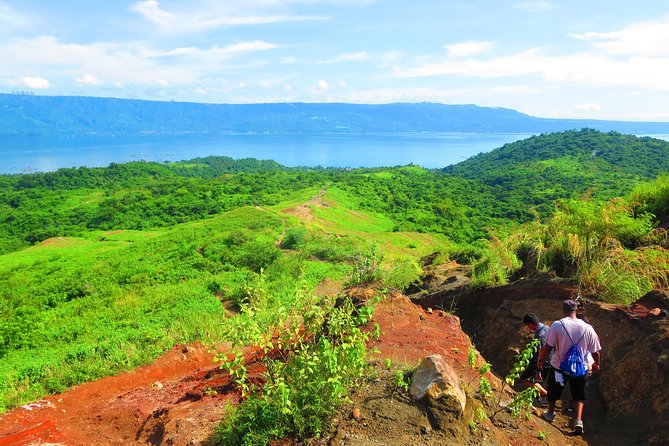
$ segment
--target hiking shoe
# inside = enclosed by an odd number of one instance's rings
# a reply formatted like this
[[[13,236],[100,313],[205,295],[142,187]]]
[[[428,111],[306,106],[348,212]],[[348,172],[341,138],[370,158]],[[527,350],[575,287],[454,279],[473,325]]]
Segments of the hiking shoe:
[[[533,404],[537,407],[544,407],[542,408],[548,407],[549,403],[546,398],[535,398],[535,404]]]
[[[556,415],[554,411],[546,411],[542,414],[542,418],[552,424],[556,417]]]
[[[574,433],[577,435],[582,435],[584,430],[584,428],[582,420],[578,419],[576,420],[574,420]]]

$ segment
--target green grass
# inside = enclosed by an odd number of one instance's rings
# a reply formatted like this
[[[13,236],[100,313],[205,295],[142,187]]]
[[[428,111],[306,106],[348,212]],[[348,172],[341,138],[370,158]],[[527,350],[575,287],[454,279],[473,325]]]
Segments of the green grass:
[[[267,287],[281,305],[288,305],[300,280],[312,289],[327,277],[343,282],[351,267],[343,263],[309,260],[299,251],[280,251],[277,246],[288,225],[297,221],[279,212],[255,207],[243,207],[209,219],[151,231],[93,231],[81,237],[56,237],[24,250],[0,256],[0,412],[48,394],[62,391],[71,386],[129,369],[151,361],[175,344],[198,340],[208,342],[223,338],[227,323],[221,299],[245,303],[254,296],[249,292],[262,270]],[[365,242],[354,238],[350,250]]]

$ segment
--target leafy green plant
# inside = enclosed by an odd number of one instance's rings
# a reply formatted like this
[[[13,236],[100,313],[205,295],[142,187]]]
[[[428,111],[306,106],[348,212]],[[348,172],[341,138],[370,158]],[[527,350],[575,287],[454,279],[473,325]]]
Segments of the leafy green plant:
[[[279,348],[282,358],[267,360],[267,381],[262,390],[249,388],[246,400],[226,417],[219,427],[216,439],[217,444],[233,445],[242,444],[264,445],[275,439],[290,435],[300,439],[320,434],[327,428],[329,420],[346,397],[349,388],[359,381],[367,367],[367,352],[366,345],[369,335],[359,330],[358,326],[369,318],[374,309],[369,305],[356,309],[348,298],[335,308],[330,302],[319,302],[313,295],[301,289],[286,312],[269,320],[273,325],[260,324],[265,330],[251,329],[257,342]],[[249,341],[248,333],[251,326],[263,320],[262,314],[268,312],[277,313],[266,304],[272,298],[267,294],[264,299],[254,299],[256,305],[243,307],[240,316],[254,316],[229,333],[234,343],[240,346]],[[281,333],[286,334],[273,341],[266,338],[263,334],[271,326],[282,327]]]
[[[522,264],[509,244],[503,240],[495,237],[490,240],[485,242],[486,248],[481,257],[472,264],[471,276],[472,280],[472,286],[479,287],[505,284],[512,274],[521,268]]]
[[[414,257],[405,256],[392,260],[387,268],[383,273],[382,281],[385,286],[391,289],[402,291],[406,290],[410,286],[420,281],[422,270]]]
[[[500,402],[506,386],[512,386],[529,364],[533,356],[536,352],[539,346],[539,339],[533,338],[519,354],[514,363],[511,370],[505,377],[503,383],[498,392],[495,407],[500,407]],[[513,417],[517,418],[525,411],[531,409],[534,398],[537,396],[537,388],[531,387],[519,393],[518,392],[507,406]],[[491,365],[487,363],[477,369],[480,376],[478,394],[485,400],[493,396],[493,391],[489,381],[484,375],[491,371]],[[470,346],[470,352],[468,355],[469,366],[476,369],[475,354],[470,353],[474,350]],[[498,409],[492,413],[491,417],[493,417],[503,409]]]
[[[409,390],[410,384],[410,379],[407,379],[404,371],[399,368],[395,370],[394,381],[395,387],[405,392]]]
[[[283,249],[298,249],[304,246],[306,242],[307,236],[307,229],[300,227],[296,227],[294,228],[289,228],[286,232],[284,239],[281,241],[280,246]]]
[[[367,253],[361,252],[358,253],[351,258],[352,266],[352,273],[347,285],[351,286],[374,283],[380,280],[382,276],[382,272],[380,267],[383,257],[377,245],[373,245]]]

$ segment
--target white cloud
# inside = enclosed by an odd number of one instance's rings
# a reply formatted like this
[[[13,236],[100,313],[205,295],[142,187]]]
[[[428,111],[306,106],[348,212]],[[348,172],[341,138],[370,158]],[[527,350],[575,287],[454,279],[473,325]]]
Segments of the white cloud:
[[[488,93],[498,94],[500,93],[504,94],[508,93],[513,94],[535,94],[540,92],[541,90],[534,88],[529,87],[525,85],[511,85],[507,86],[501,86],[493,87],[487,90]]]
[[[353,91],[347,91],[343,94],[329,94],[326,98],[327,101],[371,104],[380,104],[396,102],[414,102],[418,101],[439,102],[449,102],[463,93],[459,90],[443,90],[431,88],[414,87],[408,88],[391,88],[373,89]]]
[[[463,58],[468,57],[487,51],[493,47],[493,43],[486,41],[472,41],[468,42],[453,44],[443,46],[448,50],[448,57],[455,58]]]
[[[290,93],[291,92],[295,89],[294,88],[292,85],[288,84],[287,84],[283,86],[283,91]]]
[[[41,77],[19,77],[15,79],[7,81],[10,85],[30,88],[33,89],[46,89],[51,87],[51,84],[48,80]]]
[[[434,64],[427,64],[413,68],[403,69],[388,76],[398,78],[412,78],[436,76],[462,76],[486,78],[525,77],[538,77],[544,81],[576,83],[587,85],[611,85],[641,87],[654,90],[669,91],[669,76],[664,75],[669,71],[669,58],[634,57],[627,59],[621,59],[594,52],[586,52],[557,56],[544,53],[541,49],[536,48],[513,54],[485,59],[448,60]]]
[[[20,13],[10,7],[4,2],[0,1],[0,31],[27,29],[31,27],[32,23],[28,16]]]
[[[582,103],[584,104],[579,104],[572,107],[576,110],[583,111],[600,111],[601,109],[601,105],[596,103]]]
[[[323,80],[319,80],[317,84],[320,89],[325,91],[329,89],[329,85],[328,85],[327,81]]]
[[[184,33],[201,32],[212,28],[251,25],[258,25],[274,23],[314,20],[324,20],[325,17],[296,15],[273,13],[268,10],[283,5],[279,2],[268,1],[264,2],[256,2],[252,6],[250,1],[238,4],[234,2],[221,2],[199,5],[195,2],[189,4],[191,8],[201,6],[196,10],[176,10],[170,11],[163,9],[157,0],[138,0],[130,8],[155,24],[164,32],[173,33]],[[262,9],[258,14],[247,14],[250,9]]]
[[[235,55],[243,53],[273,49],[278,47],[274,44],[258,40],[253,41],[237,42],[224,47],[220,47],[216,45],[207,49],[203,49],[195,47],[181,47],[170,50],[164,50],[160,51],[143,48],[139,53],[142,57],[151,58],[185,57],[202,58],[214,58],[218,59],[231,57]]]
[[[649,22],[633,24],[621,30],[609,32],[588,32],[577,34],[570,34],[570,36],[576,39],[593,42],[593,47],[607,54],[619,56],[623,55],[653,57],[669,57],[669,15],[658,20]]]
[[[144,47],[136,43],[96,43],[87,45],[63,43],[51,36],[42,36],[31,39],[19,40],[4,44],[0,43],[0,60],[11,60],[12,64],[0,64],[0,77],[15,78],[26,72],[34,72],[48,65],[50,78],[62,78],[64,82],[71,81],[86,85],[97,85],[101,82],[89,73],[104,73],[109,85],[122,84],[128,87],[134,85],[156,85],[156,80],[162,80],[173,86],[192,84],[211,77],[212,73],[220,73],[229,70],[239,70],[241,65],[233,65],[231,61],[246,54],[272,49],[277,45],[259,40],[233,43],[224,47],[214,46],[210,48],[181,47],[170,50],[160,50]]]
[[[328,64],[344,62],[356,62],[365,61],[369,59],[369,54],[364,51],[353,53],[348,53],[342,54],[332,59],[321,61],[315,62],[318,64]]]
[[[97,86],[102,84],[102,81],[95,77],[95,76],[88,74],[85,75],[80,77],[77,77],[74,81],[80,84],[87,85]]]
[[[346,88],[347,86],[347,85],[346,81],[341,80],[339,81],[338,81],[337,85],[341,88]]]

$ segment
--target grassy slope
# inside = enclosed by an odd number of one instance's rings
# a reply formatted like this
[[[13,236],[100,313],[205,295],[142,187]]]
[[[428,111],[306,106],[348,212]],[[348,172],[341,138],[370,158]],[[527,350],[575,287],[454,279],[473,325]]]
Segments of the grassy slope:
[[[0,328],[4,346],[0,368],[0,411],[50,393],[62,391],[69,386],[146,363],[176,343],[220,339],[225,329],[225,319],[220,299],[243,299],[244,288],[258,276],[249,270],[262,264],[273,289],[280,295],[287,295],[300,272],[312,288],[326,277],[342,280],[349,270],[338,258],[328,262],[305,258],[295,251],[279,252],[276,246],[288,227],[299,227],[304,223],[282,211],[319,192],[310,188],[297,198],[268,208],[252,207],[241,208],[214,218],[151,231],[91,231],[80,237],[56,237],[24,250],[0,256],[0,283],[4,312]],[[387,259],[405,255],[419,257],[447,242],[443,236],[427,234],[392,232],[392,222],[382,215],[345,207],[354,204],[343,192],[333,188],[323,196],[329,207],[313,207],[314,220],[305,224],[311,233],[325,238],[313,242],[321,245],[345,239],[344,256],[376,242]],[[279,257],[263,264],[262,254]],[[240,255],[230,258],[231,250]]]

